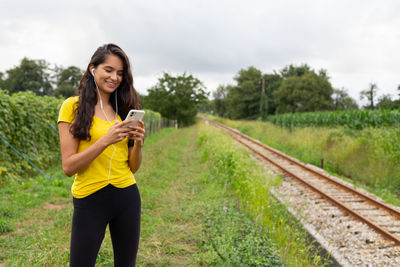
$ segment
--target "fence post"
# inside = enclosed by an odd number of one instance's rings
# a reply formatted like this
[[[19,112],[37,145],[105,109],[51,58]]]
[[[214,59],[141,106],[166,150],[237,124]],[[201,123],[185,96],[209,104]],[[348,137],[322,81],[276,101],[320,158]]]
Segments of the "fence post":
[[[146,128],[145,135],[145,139],[148,135],[148,124],[149,123],[145,122],[145,130]]]

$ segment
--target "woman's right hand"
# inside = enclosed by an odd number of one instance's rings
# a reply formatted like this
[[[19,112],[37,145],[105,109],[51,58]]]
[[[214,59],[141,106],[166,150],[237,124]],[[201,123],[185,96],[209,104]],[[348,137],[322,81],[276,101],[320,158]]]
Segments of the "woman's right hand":
[[[127,124],[133,122],[133,119],[129,119],[122,121],[123,122],[118,121],[113,124],[108,131],[102,138],[107,146],[114,144],[121,141],[129,136],[129,132],[132,130],[128,127],[123,127]]]

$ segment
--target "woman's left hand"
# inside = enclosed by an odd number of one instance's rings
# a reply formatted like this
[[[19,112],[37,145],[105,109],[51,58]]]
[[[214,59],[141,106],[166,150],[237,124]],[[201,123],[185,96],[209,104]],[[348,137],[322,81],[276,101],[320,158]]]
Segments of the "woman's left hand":
[[[140,148],[143,145],[144,141],[145,133],[144,124],[142,120],[139,120],[137,126],[128,126],[131,130],[129,133],[128,139],[130,140],[134,140],[135,142],[135,144],[139,144]]]

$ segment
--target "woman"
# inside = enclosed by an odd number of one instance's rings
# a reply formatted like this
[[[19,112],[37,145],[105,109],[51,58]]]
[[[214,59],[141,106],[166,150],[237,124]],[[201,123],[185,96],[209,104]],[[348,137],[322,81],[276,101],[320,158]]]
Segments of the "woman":
[[[139,192],[133,174],[139,169],[142,158],[142,147],[145,133],[143,121],[139,121],[139,125],[123,127],[133,120],[120,121],[126,116],[130,109],[139,109],[138,96],[134,88],[129,59],[121,48],[113,44],[108,44],[98,48],[94,54],[81,80],[78,90],[78,96],[67,98],[61,107],[58,120],[63,170],[67,176],[75,175],[72,190],[74,210],[72,222],[70,266],[94,266],[98,252],[104,236],[107,225],[109,225],[113,247],[115,266],[134,266],[138,247],[140,230],[140,210],[141,202]]]

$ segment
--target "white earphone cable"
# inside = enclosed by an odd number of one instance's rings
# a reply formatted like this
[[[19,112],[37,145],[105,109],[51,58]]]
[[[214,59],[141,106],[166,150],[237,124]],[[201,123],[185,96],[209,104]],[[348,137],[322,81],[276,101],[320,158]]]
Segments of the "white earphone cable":
[[[100,102],[100,106],[103,113],[104,114],[107,121],[110,125],[111,127],[112,125],[112,124],[110,120],[108,118],[103,108],[103,104],[100,92],[99,91],[97,83],[94,76],[94,69],[92,69],[93,79],[96,86],[97,91],[99,96]],[[116,151],[116,147],[112,144],[110,145],[114,148],[114,150],[110,158],[109,169],[108,175],[107,179],[109,185],[110,182],[110,177],[112,165],[112,160],[114,155]],[[116,112],[116,116],[115,120],[117,120],[118,116],[118,112],[117,95],[117,89],[115,92],[115,100]]]

